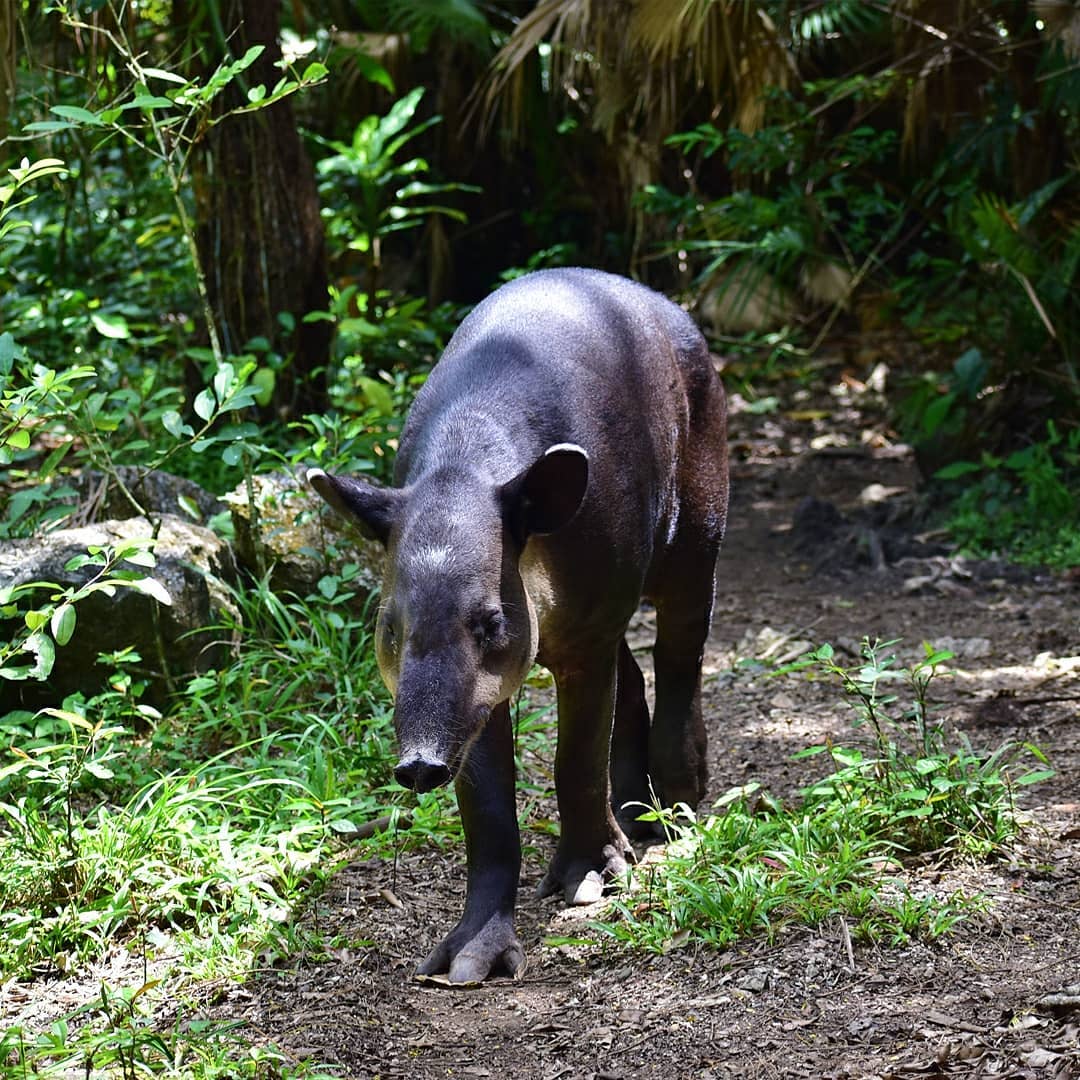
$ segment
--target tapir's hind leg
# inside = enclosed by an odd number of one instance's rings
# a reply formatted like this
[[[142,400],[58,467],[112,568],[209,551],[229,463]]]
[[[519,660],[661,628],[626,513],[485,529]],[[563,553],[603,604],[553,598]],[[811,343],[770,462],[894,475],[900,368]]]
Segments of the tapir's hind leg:
[[[633,840],[653,839],[655,830],[651,824],[636,821],[643,808],[640,804],[650,805],[651,799],[649,780],[649,714],[642,672],[625,639],[620,646],[611,759],[612,808],[623,831]]]
[[[699,342],[697,351],[684,357],[684,369],[692,386],[688,429],[679,479],[679,505],[676,532],[654,568],[648,590],[657,608],[657,637],[654,651],[656,699],[649,749],[649,770],[656,792],[664,806],[683,801],[693,807],[703,798],[707,781],[706,734],[701,711],[701,669],[714,600],[716,562],[726,523],[728,488],[725,397],[719,380],[714,376],[704,342]]]
[[[697,581],[682,582],[674,594],[657,596],[657,634],[654,656],[656,679],[656,701],[649,742],[649,771],[656,794],[662,805],[671,806],[681,801],[694,808],[704,796],[707,781],[706,736],[701,707],[701,667],[705,643],[708,635],[713,595],[713,574],[714,554],[710,561],[708,574]]]

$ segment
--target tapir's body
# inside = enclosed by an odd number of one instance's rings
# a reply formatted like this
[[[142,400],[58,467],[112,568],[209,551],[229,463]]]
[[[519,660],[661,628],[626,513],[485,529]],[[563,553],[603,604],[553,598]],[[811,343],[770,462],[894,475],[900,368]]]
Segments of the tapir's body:
[[[562,837],[540,892],[564,892],[568,903],[598,899],[603,879],[622,871],[631,848],[611,809],[650,800],[650,784],[662,803],[697,802],[705,792],[705,734],[700,712],[700,664],[711,612],[715,564],[727,512],[725,399],[702,337],[686,314],[658,294],[625,279],[587,269],[532,273],[499,289],[465,319],[417,397],[401,435],[393,490],[314,472],[311,482],[330,502],[355,514],[389,549],[377,639],[380,667],[395,697],[400,782],[423,791],[455,778],[465,829],[469,870],[466,906],[461,922],[421,965],[422,973],[448,972],[452,981],[481,980],[499,965],[517,975],[524,959],[511,924],[519,867],[509,702],[535,657],[553,672],[558,692],[559,739],[555,771]],[[655,719],[650,727],[641,674],[623,636],[643,596],[657,606]],[[620,817],[631,830],[633,812]]]

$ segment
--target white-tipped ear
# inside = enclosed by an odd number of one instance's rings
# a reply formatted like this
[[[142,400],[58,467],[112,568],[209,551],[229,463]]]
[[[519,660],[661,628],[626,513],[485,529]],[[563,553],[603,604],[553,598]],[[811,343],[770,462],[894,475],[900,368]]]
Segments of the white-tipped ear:
[[[307,482],[328,504],[340,513],[357,521],[365,533],[385,544],[402,498],[400,491],[389,488],[383,488],[357,478],[332,476],[317,468],[312,468],[306,474]]]
[[[584,498],[588,482],[589,460],[586,451],[576,444],[563,443],[551,446],[529,467],[502,487],[501,492],[505,521],[522,544],[531,535],[551,534],[566,525],[576,514]]]

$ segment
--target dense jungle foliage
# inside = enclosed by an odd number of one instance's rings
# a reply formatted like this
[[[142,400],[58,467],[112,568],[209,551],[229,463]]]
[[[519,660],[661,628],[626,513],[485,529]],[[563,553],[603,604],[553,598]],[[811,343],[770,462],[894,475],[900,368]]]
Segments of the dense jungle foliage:
[[[632,275],[686,303],[725,362],[728,384],[762,411],[792,382],[822,393],[824,371],[883,389],[894,439],[914,445],[938,518],[966,550],[1067,567],[1080,561],[1080,10],[1062,0],[539,0],[295,0],[0,0],[0,545],[71,525],[78,474],[91,469],[114,479],[138,511],[128,470],[164,469],[221,496],[264,473],[313,465],[389,478],[400,419],[462,314],[500,282],[537,267],[583,264]],[[72,638],[80,606],[94,591],[154,590],[152,543],[86,552],[96,575],[83,590],[22,586],[0,590],[0,743],[16,748],[0,764],[0,972],[78,965],[119,931],[181,929],[193,972],[242,969],[258,936],[278,926],[337,837],[386,808],[388,705],[373,666],[366,619],[352,605],[354,568],[324,577],[313,596],[276,595],[265,578],[240,584],[223,638],[244,629],[236,661],[181,683],[165,703],[147,695],[154,660],[130,649],[105,656],[106,689],[51,699],[42,711],[14,707],[5,688],[48,682],[55,656]],[[440,841],[453,833],[443,798],[433,795],[399,833]],[[136,1031],[130,999],[102,1006]],[[228,833],[230,865],[214,862]]]
[[[247,470],[304,457],[329,421],[337,463],[386,472],[395,421],[463,309],[508,276],[541,265],[583,263],[633,275],[690,303],[730,362],[730,379],[756,393],[774,376],[808,378],[826,340],[860,379],[882,335],[897,344],[887,380],[899,436],[915,444],[927,476],[963,477],[953,522],[959,539],[982,550],[1015,546],[1013,533],[1034,514],[1050,529],[1075,521],[1068,490],[1076,475],[1080,240],[1076,168],[1079,29],[1068,3],[858,3],[841,0],[753,4],[636,2],[616,4],[431,2],[273,5],[189,2],[3,3],[0,7],[0,144],[6,163],[0,260],[0,362],[4,386],[4,534],[22,535],[60,514],[47,486],[83,464],[164,463],[220,492]],[[1053,540],[1033,544],[1037,558],[1062,558]],[[997,512],[997,526],[977,520],[986,505]]]

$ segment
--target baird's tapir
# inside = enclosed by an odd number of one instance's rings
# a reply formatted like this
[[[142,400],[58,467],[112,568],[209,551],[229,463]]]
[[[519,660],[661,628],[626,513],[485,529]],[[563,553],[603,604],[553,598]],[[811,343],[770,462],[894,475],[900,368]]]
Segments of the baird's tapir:
[[[552,269],[529,274],[499,288],[464,319],[415,400],[401,434],[393,489],[312,469],[308,481],[322,497],[384,543],[388,555],[375,639],[380,672],[395,698],[394,721],[401,756],[394,777],[406,787],[423,793],[454,780],[464,828],[468,871],[464,913],[457,925],[420,965],[418,973],[474,983],[499,970],[518,977],[526,961],[512,923],[520,866],[510,702],[536,659],[553,673],[558,695],[558,744],[554,771],[562,834],[539,894],[562,893],[569,904],[592,903],[633,854],[628,838],[641,829],[627,803],[697,804],[704,795],[706,738],[700,707],[701,661],[712,609],[716,560],[725,527],[728,488],[725,397],[702,336],[685,312],[649,288],[620,277],[586,269]],[[643,597],[656,606],[655,714],[650,726],[642,674],[623,636]]]

